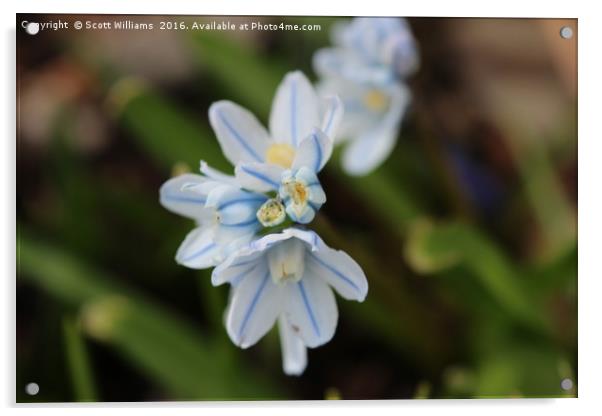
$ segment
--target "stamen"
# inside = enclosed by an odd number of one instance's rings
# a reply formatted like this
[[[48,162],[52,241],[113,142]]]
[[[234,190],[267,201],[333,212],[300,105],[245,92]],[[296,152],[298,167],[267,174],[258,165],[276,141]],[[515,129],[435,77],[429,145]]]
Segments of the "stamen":
[[[269,199],[260,207],[256,214],[257,218],[262,225],[266,227],[276,226],[280,224],[284,221],[286,217],[285,208],[283,204],[277,199]]]

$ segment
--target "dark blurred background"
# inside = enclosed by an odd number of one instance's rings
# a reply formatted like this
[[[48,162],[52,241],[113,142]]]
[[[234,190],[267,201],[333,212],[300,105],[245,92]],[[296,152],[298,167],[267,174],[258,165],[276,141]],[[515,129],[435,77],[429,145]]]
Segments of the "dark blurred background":
[[[173,256],[192,223],[165,211],[158,202],[158,187],[174,174],[197,170],[200,159],[231,173],[208,124],[207,109],[214,100],[231,99],[250,109],[266,124],[273,92],[286,72],[299,68],[315,81],[310,59],[315,49],[329,45],[329,27],[340,18],[305,17],[230,17],[17,15],[17,27],[17,398],[18,402],[75,401],[457,398],[490,397],[574,397],[577,393],[577,247],[576,224],[577,190],[576,20],[408,18],[420,48],[421,69],[408,81],[414,98],[392,157],[374,173],[362,178],[346,177],[339,167],[337,151],[321,177],[329,200],[312,226],[331,246],[348,252],[365,270],[371,289],[363,304],[339,300],[340,320],[333,341],[309,353],[309,367],[300,378],[282,374],[279,342],[275,330],[250,350],[239,350],[229,341],[222,322],[228,289],[210,287],[210,271],[196,271],[177,266]],[[160,22],[243,22],[319,24],[320,31],[201,31],[159,30]],[[152,22],[155,29],[147,31],[73,30],[76,20]],[[27,34],[21,27],[21,21],[45,22],[70,21],[70,29]],[[27,396],[24,387],[32,381],[40,385],[39,395]],[[571,40],[559,37],[563,25],[574,29]]]

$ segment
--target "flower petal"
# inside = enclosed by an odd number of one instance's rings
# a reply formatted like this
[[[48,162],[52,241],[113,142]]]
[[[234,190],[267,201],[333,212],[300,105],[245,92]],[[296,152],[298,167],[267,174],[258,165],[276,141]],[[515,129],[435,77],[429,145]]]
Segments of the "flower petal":
[[[254,253],[253,255],[245,257],[238,257],[230,261],[226,260],[213,269],[212,276],[212,283],[215,287],[225,283],[229,283],[235,286],[248,274],[252,272],[254,269],[258,268],[260,263],[264,262],[265,260],[262,256],[263,253]]]
[[[293,331],[300,336],[307,346],[313,348],[328,342],[333,336],[337,325],[338,313],[336,302],[331,289],[324,280],[306,272],[301,280],[295,283],[290,283],[285,286],[287,293],[286,302],[284,306],[284,311]]]
[[[160,188],[160,202],[164,207],[170,211],[189,218],[199,220],[205,217],[209,211],[205,207],[207,195],[199,192],[194,189],[203,184],[217,186],[218,184],[214,182],[208,183],[207,179],[199,175],[191,174],[184,174],[166,181]]]
[[[295,211],[294,205],[290,203],[286,203],[286,212],[292,221],[302,224],[308,224],[314,219],[317,209],[319,209],[319,205],[315,208],[311,204],[307,204],[303,211],[299,213]]]
[[[298,376],[303,373],[307,365],[307,349],[304,344],[302,339],[295,334],[285,316],[281,315],[278,320],[280,338],[281,342],[283,369],[285,374]]]
[[[214,241],[215,228],[211,227],[197,227],[190,232],[186,237],[184,241],[180,246],[176,255],[176,261],[180,264],[193,269],[202,269],[212,267],[218,264],[222,260],[222,251],[223,247],[218,244]]]
[[[232,288],[233,293],[228,308],[226,318],[226,328],[231,339],[238,347],[247,348],[253,345],[271,329],[281,311],[282,288],[271,281],[268,268],[264,265],[255,269],[242,279],[238,285]]]
[[[322,279],[335,289],[342,297],[348,300],[354,300],[362,302],[366,297],[368,289],[368,282],[364,273],[360,266],[346,253],[342,251],[329,248],[320,238],[317,250],[306,255],[306,266],[308,269],[307,273]]]
[[[343,118],[337,127],[334,137],[330,136],[335,142],[340,142],[351,137],[356,137],[363,131],[370,127],[375,121],[379,121],[379,117],[375,117],[374,112],[368,110],[365,105],[364,98],[367,91],[374,88],[373,85],[346,80],[340,77],[331,77],[322,79],[316,87],[321,95],[328,95],[337,94],[343,102],[344,112]]]
[[[280,166],[261,163],[243,163],[236,166],[235,173],[238,183],[244,188],[258,192],[267,192],[279,189],[281,175],[284,169]]]
[[[333,142],[336,140],[338,129],[344,114],[344,107],[342,102],[338,95],[330,96],[325,99],[325,110],[323,116],[321,129],[328,138]]]
[[[200,170],[204,175],[213,180],[221,183],[236,187],[240,187],[236,179],[233,175],[229,175],[210,167],[205,161],[200,161]]]
[[[217,137],[223,152],[233,165],[243,162],[263,162],[265,153],[270,143],[268,132],[264,128],[252,113],[240,106],[232,102],[223,100],[212,104],[209,110],[209,117],[211,125]]]
[[[220,224],[224,226],[239,227],[248,226],[258,222],[256,217],[256,213],[260,206],[267,200],[266,196],[259,194],[244,191],[238,188],[228,186],[224,186],[215,189],[209,193],[207,200],[206,206],[214,208],[217,211]]]
[[[263,255],[268,249],[281,242],[292,238],[296,238],[302,241],[307,245],[307,249],[311,251],[317,250],[317,245],[319,242],[319,236],[314,232],[293,227],[284,229],[281,233],[271,233],[240,246],[223,261],[217,268],[217,273],[227,268],[249,260],[256,259]]]
[[[376,65],[371,62],[366,60],[353,51],[342,48],[323,48],[314,53],[313,60],[313,65],[316,72],[321,78],[340,78],[357,83],[375,83],[379,85],[389,83],[395,79],[395,75],[391,68],[381,65]],[[341,95],[345,92],[341,90]]]
[[[302,139],[309,135],[312,129],[320,125],[318,109],[319,104],[314,88],[302,72],[298,71],[294,71],[287,74],[277,90],[272,105],[269,124],[271,136],[276,142],[285,142],[296,148]]]
[[[314,128],[309,136],[308,136],[302,140],[298,148],[293,162],[292,169],[295,170],[304,167],[310,168],[314,172],[319,172],[323,167],[332,155],[333,145],[333,141],[320,130],[318,128]]]
[[[399,84],[391,90],[391,102],[389,111],[385,114],[382,120],[373,128],[365,132],[350,143],[344,151],[342,159],[343,167],[346,172],[352,175],[363,175],[367,174],[376,168],[389,156],[395,145],[399,131],[399,126],[410,99],[409,91],[403,85]]]

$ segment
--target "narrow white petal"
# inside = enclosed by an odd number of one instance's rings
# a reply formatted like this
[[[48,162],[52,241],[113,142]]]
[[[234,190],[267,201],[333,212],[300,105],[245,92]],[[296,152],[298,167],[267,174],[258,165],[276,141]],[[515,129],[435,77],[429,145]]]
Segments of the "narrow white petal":
[[[220,262],[221,258],[222,247],[214,241],[214,236],[215,228],[203,226],[196,228],[189,233],[179,248],[176,255],[176,262],[190,268],[201,269],[212,267],[216,265]]]
[[[265,129],[252,113],[240,106],[230,101],[220,101],[211,105],[209,112],[209,117],[211,125],[215,132],[223,152],[233,165],[243,162],[263,162],[265,153],[270,142],[268,133]]]
[[[322,124],[321,129],[328,138],[333,142],[336,140],[338,129],[344,115],[344,107],[342,102],[338,95],[325,98],[325,110],[322,119]]]
[[[271,281],[267,267],[258,267],[252,271],[237,285],[232,288],[233,292],[228,308],[226,323],[227,332],[234,343],[242,348],[247,348],[253,345],[271,329],[281,311],[282,295],[282,288]]]
[[[311,202],[320,206],[326,202],[326,195],[320,183],[319,182],[313,184],[309,186],[311,194],[310,198]]]
[[[310,169],[314,172],[319,172],[323,167],[332,155],[333,145],[333,141],[320,130],[316,128],[314,128],[310,135],[303,139],[298,147],[292,167],[293,171],[302,167],[306,167]]]
[[[280,185],[280,181],[281,175],[284,170],[283,167],[261,163],[241,163],[235,167],[235,176],[242,187],[249,190],[259,192],[267,192],[277,190]]]
[[[294,333],[289,323],[284,315],[281,315],[278,320],[279,328],[279,333],[281,342],[283,369],[285,374],[298,376],[303,373],[307,365],[307,350],[301,338]]]
[[[241,258],[238,261],[227,264],[222,263],[213,269],[212,276],[212,283],[215,287],[225,283],[229,283],[235,286],[246,276],[254,270],[261,266],[259,265],[265,262],[265,259],[262,255],[262,253],[257,253],[253,256],[249,256],[248,258]]]
[[[200,161],[200,170],[204,175],[213,180],[221,183],[236,187],[240,187],[240,186],[233,175],[229,175],[210,167],[205,161]]]
[[[360,266],[346,253],[342,251],[333,249],[329,247],[320,239],[317,250],[306,255],[306,261],[307,273],[322,279],[335,289],[342,297],[348,300],[354,300],[362,302],[366,297],[368,289],[368,282],[364,273]]]
[[[319,104],[317,96],[313,87],[309,81],[301,71],[295,71],[287,74],[277,90],[272,105],[269,124],[271,136],[276,142],[285,142],[296,148],[304,137],[310,134],[311,130],[320,125],[319,118]]]
[[[349,143],[348,147],[344,151],[342,160],[344,170],[351,175],[364,175],[369,173],[383,163],[390,154],[396,143],[399,132],[399,126],[409,102],[409,91],[404,87],[399,85],[391,90],[391,102],[389,110],[375,127],[367,131]]]
[[[257,222],[256,213],[260,206],[266,201],[267,197],[263,195],[244,191],[240,189],[232,187],[221,187],[211,191],[208,196],[206,206],[214,208],[217,211],[220,224],[225,226],[236,227],[243,227],[252,225]]]
[[[263,251],[256,251],[252,250],[252,241],[250,241],[240,246],[226,257],[226,259],[215,267],[212,273],[212,284],[215,286],[228,282],[232,283],[233,278],[238,275],[240,271],[247,269],[249,270],[255,267],[258,263],[266,261]]]
[[[251,245],[253,251],[264,251],[273,246],[280,243],[282,241],[294,238],[298,239],[306,243],[309,250],[317,250],[319,239],[318,235],[313,231],[291,227],[285,229],[281,232],[268,234],[259,239],[252,242]]]
[[[336,328],[338,317],[338,312],[336,302],[331,289],[324,280],[306,272],[302,279],[295,283],[290,283],[285,286],[287,293],[284,311],[293,331],[300,336],[308,347],[316,347],[326,343],[333,337]]]
[[[190,174],[184,174],[166,181],[160,188],[160,202],[164,207],[170,211],[186,217],[198,220],[204,216],[206,212],[205,205],[207,195],[191,189],[208,181],[200,175]]]
[[[392,129],[386,130],[380,129],[372,129],[356,139],[350,142],[348,146],[343,150],[342,163],[343,168],[349,175],[360,176],[367,175],[378,167],[385,161],[392,151],[397,139],[398,129]]]

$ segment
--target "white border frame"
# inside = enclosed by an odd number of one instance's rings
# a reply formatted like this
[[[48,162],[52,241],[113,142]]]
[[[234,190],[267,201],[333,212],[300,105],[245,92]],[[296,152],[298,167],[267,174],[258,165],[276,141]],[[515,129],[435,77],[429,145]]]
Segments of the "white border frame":
[[[601,408],[598,401],[601,374],[600,357],[602,350],[600,330],[600,292],[602,274],[599,266],[597,237],[601,235],[602,200],[598,178],[602,178],[600,160],[602,139],[598,125],[599,113],[601,63],[599,49],[602,25],[595,13],[595,1],[566,1],[550,0],[538,3],[521,0],[505,0],[501,2],[475,2],[466,0],[405,2],[394,3],[390,0],[372,0],[355,4],[305,0],[296,3],[270,0],[201,0],[165,0],[161,2],[148,0],[105,0],[101,3],[72,0],[48,1],[22,0],[15,4],[2,1],[3,53],[0,82],[5,95],[1,102],[1,116],[6,135],[3,141],[1,190],[4,197],[0,226],[3,236],[0,262],[5,271],[0,301],[2,340],[0,344],[0,405],[9,407],[9,414],[16,412],[29,414],[42,409],[52,415],[79,414],[83,411],[105,415],[109,406],[115,415],[128,415],[135,407],[146,415],[164,415],[166,410],[198,415],[200,411],[254,414],[305,414],[309,411],[329,414],[333,411],[361,415],[374,408],[385,414],[397,414],[401,411],[415,414],[480,415],[487,411],[488,416],[544,411],[548,415],[566,415],[569,411],[587,415],[591,409]],[[578,219],[581,248],[579,255],[579,399],[544,399],[389,401],[304,402],[152,403],[76,405],[15,405],[14,339],[15,333],[15,194],[16,190],[15,155],[15,17],[17,13],[74,13],[249,15],[386,15],[464,17],[528,17],[579,18],[578,71],[579,117],[578,121],[579,193]]]

